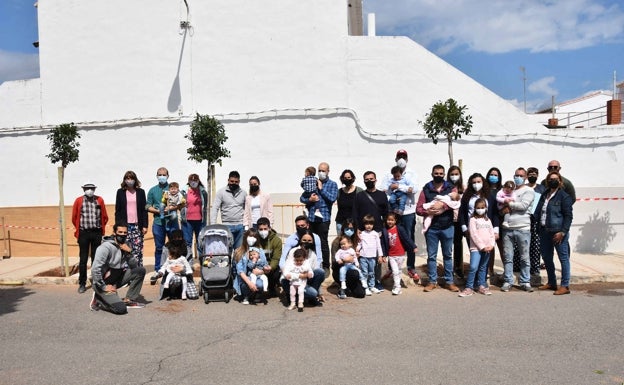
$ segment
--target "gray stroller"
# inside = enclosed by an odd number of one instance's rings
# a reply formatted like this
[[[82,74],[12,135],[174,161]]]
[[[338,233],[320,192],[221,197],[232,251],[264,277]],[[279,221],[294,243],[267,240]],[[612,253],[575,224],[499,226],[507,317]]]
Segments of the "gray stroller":
[[[225,301],[227,304],[231,299],[233,284],[233,276],[235,267],[232,262],[233,242],[233,238],[232,234],[227,226],[218,224],[208,225],[202,229],[199,235],[199,258],[201,266],[201,274],[200,295],[203,295],[204,301],[207,305],[210,301]],[[215,292],[223,293],[223,296],[214,297]]]

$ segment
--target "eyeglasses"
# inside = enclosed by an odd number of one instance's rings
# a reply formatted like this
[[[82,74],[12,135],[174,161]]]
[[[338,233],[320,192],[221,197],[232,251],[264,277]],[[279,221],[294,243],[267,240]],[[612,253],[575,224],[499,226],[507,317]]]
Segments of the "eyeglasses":
[[[549,166],[546,168],[550,171],[551,170],[557,170],[561,167],[557,166]]]
[[[166,174],[157,174],[157,176],[169,176]]]

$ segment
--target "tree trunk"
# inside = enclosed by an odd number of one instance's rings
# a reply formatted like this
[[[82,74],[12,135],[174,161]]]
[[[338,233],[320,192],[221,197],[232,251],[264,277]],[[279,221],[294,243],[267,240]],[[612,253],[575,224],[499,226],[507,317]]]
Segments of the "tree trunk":
[[[67,251],[66,232],[64,201],[64,193],[63,189],[64,181],[64,167],[58,167],[59,199],[60,221],[60,242],[61,260],[61,264],[64,268],[65,277],[69,277],[69,268]]]
[[[212,189],[213,169],[214,169],[213,165],[209,162],[208,161],[207,172],[207,181],[206,188],[208,201],[207,203],[208,207],[207,220],[207,224],[211,225],[211,220],[210,216],[212,201]]]
[[[449,167],[453,166],[453,156],[452,143],[452,139],[450,138],[448,138],[448,152],[449,160],[450,162]]]

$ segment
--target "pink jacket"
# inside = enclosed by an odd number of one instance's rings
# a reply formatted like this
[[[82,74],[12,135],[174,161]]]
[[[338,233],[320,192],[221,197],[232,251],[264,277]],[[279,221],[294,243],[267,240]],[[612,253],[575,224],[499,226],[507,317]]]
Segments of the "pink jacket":
[[[260,216],[268,218],[271,224],[272,228],[274,223],[273,212],[273,206],[270,195],[263,193],[261,190],[257,195],[260,201]],[[252,201],[254,197],[250,194],[246,195],[245,205],[243,219],[243,225],[247,228],[254,226],[252,222],[251,207]]]
[[[483,218],[479,218],[471,217],[469,223],[470,247],[470,251],[482,251],[486,246],[495,246],[495,237],[493,228],[492,223],[489,219]]]

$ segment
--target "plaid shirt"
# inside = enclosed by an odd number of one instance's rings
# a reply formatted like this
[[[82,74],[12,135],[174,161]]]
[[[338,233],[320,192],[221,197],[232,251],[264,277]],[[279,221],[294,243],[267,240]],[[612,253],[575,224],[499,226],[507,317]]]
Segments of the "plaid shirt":
[[[331,210],[334,202],[336,201],[338,193],[338,187],[336,183],[328,178],[324,181],[322,181],[322,189],[318,190],[319,201],[315,202],[310,202],[308,198],[303,195],[300,198],[300,202],[306,205],[308,209],[308,220],[314,223],[316,218],[314,214],[317,209],[319,210],[323,217],[323,222],[327,222],[331,221]]]
[[[81,208],[80,223],[80,230],[87,230],[100,229],[101,223],[101,208],[97,201],[95,196],[91,197],[84,196],[83,203]]]

